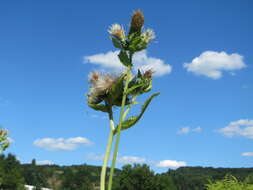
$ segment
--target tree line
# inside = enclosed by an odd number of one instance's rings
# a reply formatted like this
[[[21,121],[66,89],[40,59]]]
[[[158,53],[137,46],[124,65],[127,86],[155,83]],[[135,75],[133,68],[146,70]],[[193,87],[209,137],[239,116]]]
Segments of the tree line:
[[[133,165],[124,165],[121,170],[117,169],[115,173],[115,179],[113,187],[113,190],[221,190],[226,189],[231,190],[228,188],[239,190],[253,190],[253,168],[223,168],[201,167],[182,167],[172,171],[171,169],[164,173],[158,174],[151,170],[149,166],[145,164],[144,165],[137,164]],[[100,173],[101,167],[88,165],[84,164],[80,165],[65,166],[51,165],[37,165],[35,159],[29,164],[21,164],[13,154],[6,155],[2,154],[0,156],[0,190],[25,190],[24,184],[36,186],[36,190],[40,190],[43,187],[49,188],[55,190],[99,190],[99,185]]]

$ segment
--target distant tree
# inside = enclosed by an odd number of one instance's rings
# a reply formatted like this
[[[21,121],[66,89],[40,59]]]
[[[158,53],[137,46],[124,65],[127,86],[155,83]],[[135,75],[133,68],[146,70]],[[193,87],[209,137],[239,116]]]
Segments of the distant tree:
[[[32,185],[38,188],[44,187],[48,187],[48,185],[47,180],[48,176],[46,176],[45,168],[40,166],[36,166],[36,161],[37,160],[33,159],[31,164],[26,165],[26,169],[23,168],[22,171],[22,175],[23,175],[25,179],[25,183],[29,185]]]
[[[24,190],[24,179],[22,175],[21,170],[20,164],[19,162],[14,155],[10,154],[9,153],[7,157],[3,156],[0,157],[1,161],[0,162],[1,166],[0,167],[0,172],[2,172],[0,175],[1,176],[1,180],[0,189],[9,190]]]
[[[173,180],[171,176],[164,174],[157,174],[155,177],[155,189],[153,190],[177,190],[177,189],[176,185],[175,185]]]
[[[122,170],[115,178],[113,189],[114,190],[155,190],[156,185],[155,182],[155,177],[154,172],[150,170],[149,166],[145,165],[146,164],[142,165],[136,164],[132,167],[131,165],[127,165],[123,166]]]
[[[74,189],[83,190],[93,190],[93,186],[90,179],[91,177],[91,173],[87,168],[86,166],[83,166],[77,169],[71,168],[67,170],[65,170],[64,176],[62,180],[63,180],[61,190],[76,190]]]
[[[32,166],[36,166],[36,159],[32,159],[32,163],[31,161]]]

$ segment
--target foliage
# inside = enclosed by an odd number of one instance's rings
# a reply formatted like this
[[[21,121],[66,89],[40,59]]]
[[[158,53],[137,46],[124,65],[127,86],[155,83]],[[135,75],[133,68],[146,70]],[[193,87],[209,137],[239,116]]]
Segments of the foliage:
[[[76,189],[85,190],[93,190],[93,186],[90,179],[91,178],[91,174],[88,169],[84,166],[82,167],[80,167],[79,170],[66,170],[63,176],[63,182],[61,186],[61,189],[64,190],[72,190]]]
[[[145,165],[135,165],[132,167],[131,165],[127,165],[123,167],[122,170],[117,177],[115,177],[114,185],[113,189],[116,190],[136,190],[134,189],[143,190],[153,190],[155,189],[154,176],[154,172],[150,170],[149,166]]]
[[[249,174],[245,179],[244,182],[248,184],[253,184],[253,173]]]
[[[36,165],[36,161],[37,160],[33,159],[31,164],[28,164],[27,163],[25,171],[22,167],[22,171],[24,178],[25,176],[25,182],[26,184],[35,186],[38,189],[42,187],[48,187],[47,178],[50,174],[46,170],[46,168],[39,166]]]
[[[113,186],[113,190],[234,190],[233,187],[237,190],[252,190],[253,180],[253,168],[223,168],[201,167],[182,167],[175,170],[168,170],[166,173],[156,174],[150,169],[148,165],[138,165],[126,165],[120,170],[116,169],[114,182]],[[24,184],[32,185],[38,188],[43,187],[50,188],[54,190],[94,190],[99,189],[100,173],[101,167],[97,166],[84,165],[61,166],[55,165],[36,165],[36,160],[34,160],[29,164],[20,164],[13,154],[6,155],[0,155],[0,189],[9,190],[23,190]],[[107,178],[109,173],[106,174]]]
[[[205,186],[207,186],[207,190],[253,190],[253,185],[238,181],[235,177],[231,175],[227,175],[223,180],[216,181],[214,182],[210,182],[210,183]]]
[[[7,155],[9,156],[0,155],[0,189],[9,190],[24,190],[24,178],[22,175],[20,164],[17,160],[14,155],[10,154]]]

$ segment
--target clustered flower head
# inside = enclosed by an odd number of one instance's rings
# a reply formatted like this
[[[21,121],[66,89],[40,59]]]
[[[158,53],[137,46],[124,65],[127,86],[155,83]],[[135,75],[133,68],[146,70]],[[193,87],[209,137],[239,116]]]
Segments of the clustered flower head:
[[[149,69],[144,72],[141,72],[139,69],[137,75],[131,80],[129,84],[129,88],[136,86],[136,87],[132,92],[131,90],[131,95],[139,95],[147,92],[151,90],[152,86],[152,76],[154,72],[152,69]]]
[[[145,71],[143,76],[145,77],[143,78],[147,78],[151,79],[154,72],[152,69],[149,69]]]
[[[144,16],[142,11],[138,10],[134,12],[131,19],[131,21],[130,28],[128,34],[129,35],[125,35],[125,31],[122,26],[118,24],[114,24],[109,28],[108,32],[110,33],[113,44],[115,47],[120,49],[123,51],[128,51],[132,54],[133,54],[138,51],[140,51],[146,49],[148,44],[151,40],[155,39],[155,34],[153,30],[152,29],[148,29],[144,31],[142,30],[144,23]],[[124,62],[120,61],[126,66],[127,66]]]
[[[116,82],[118,78],[118,76],[110,74],[101,74],[96,71],[93,71],[89,76],[90,85],[91,85],[89,94],[88,95],[88,102],[92,104],[100,103],[100,102],[104,100],[112,87]]]
[[[118,39],[122,41],[125,39],[125,32],[123,28],[123,27],[118,24],[114,24],[109,28],[108,32],[113,36]]]

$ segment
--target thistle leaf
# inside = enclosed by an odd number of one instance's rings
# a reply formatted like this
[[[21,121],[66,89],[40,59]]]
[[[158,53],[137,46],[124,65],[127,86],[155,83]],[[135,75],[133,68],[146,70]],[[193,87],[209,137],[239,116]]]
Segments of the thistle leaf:
[[[122,49],[122,45],[120,41],[117,39],[113,37],[111,38],[114,46],[116,48]]]
[[[121,130],[125,130],[131,127],[137,123],[139,121],[146,110],[148,106],[154,97],[158,96],[161,93],[156,93],[152,95],[144,102],[144,104],[142,106],[140,114],[136,116],[132,116],[127,119],[122,123]],[[116,134],[119,126],[118,124],[114,131],[114,135]]]
[[[110,90],[108,95],[110,103],[116,105],[118,105],[118,103],[117,102],[122,99],[124,87],[124,79],[126,74],[122,74],[118,79],[115,84],[113,84]],[[119,102],[119,106],[121,105],[121,102]]]
[[[95,110],[104,112],[108,112],[109,111],[106,105],[102,104],[90,104],[89,102],[88,106]]]
[[[136,89],[144,85],[142,84],[135,84],[135,85],[128,89],[126,93],[127,94],[131,94],[131,92],[132,92]]]
[[[130,59],[126,51],[120,51],[120,52],[118,56],[120,60],[123,65],[127,66],[131,65],[132,66],[131,60]]]

